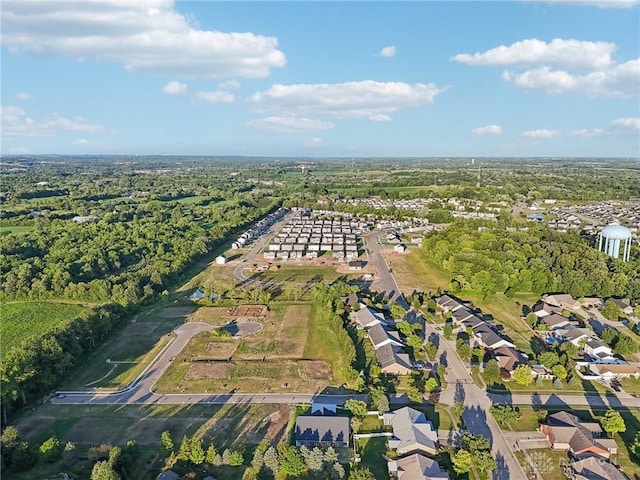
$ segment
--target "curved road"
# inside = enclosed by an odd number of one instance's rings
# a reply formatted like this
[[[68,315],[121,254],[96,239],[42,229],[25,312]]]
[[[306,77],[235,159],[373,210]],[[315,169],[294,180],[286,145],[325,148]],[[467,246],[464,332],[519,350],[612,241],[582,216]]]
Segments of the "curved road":
[[[180,352],[193,336],[199,333],[211,330],[216,327],[202,323],[185,323],[174,330],[176,336],[152,361],[148,367],[130,384],[122,390],[115,392],[83,391],[59,391],[50,401],[57,404],[198,404],[251,403],[310,403],[315,400],[320,402],[337,403],[342,403],[351,398],[366,400],[366,395],[332,395],[293,393],[239,393],[217,394],[158,394],[153,391],[153,386],[169,367],[173,358]]]

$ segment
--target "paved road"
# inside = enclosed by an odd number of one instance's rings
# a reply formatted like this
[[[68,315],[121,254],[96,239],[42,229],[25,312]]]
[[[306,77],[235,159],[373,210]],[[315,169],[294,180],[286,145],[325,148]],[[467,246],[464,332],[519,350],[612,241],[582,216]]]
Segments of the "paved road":
[[[491,451],[497,463],[497,467],[492,473],[492,478],[496,480],[524,480],[528,478],[517,460],[509,443],[490,412],[490,407],[495,401],[490,399],[485,391],[477,387],[474,383],[467,368],[458,355],[454,346],[440,335],[438,354],[438,362],[447,365],[446,379],[448,387],[440,396],[440,403],[451,406],[457,401],[462,401],[464,405],[463,419],[468,431],[485,436],[490,440],[492,447]],[[425,324],[425,333],[427,337],[436,332],[434,324]]]
[[[369,253],[369,263],[375,267],[377,275],[377,280],[372,283],[371,288],[388,294],[390,300],[397,302],[408,309],[409,306],[401,292],[382,252],[383,247],[379,240],[380,237],[386,234],[386,231],[374,230],[363,237]]]
[[[270,227],[267,230],[264,234],[254,241],[250,250],[244,259],[240,261],[233,271],[234,278],[243,283],[247,283],[256,282],[244,274],[243,270],[253,264],[255,255],[267,244],[272,235],[279,231],[285,223],[289,221],[295,214],[295,212],[291,212],[285,215],[281,220],[275,223]],[[264,284],[269,282],[260,282]]]
[[[185,323],[174,330],[176,337],[163,349],[143,372],[130,385],[119,391],[110,393],[94,391],[73,392],[67,391],[59,391],[50,402],[57,404],[209,404],[240,403],[309,403],[313,400],[340,404],[351,398],[366,400],[366,395],[332,395],[293,393],[254,393],[202,394],[158,394],[153,391],[153,386],[169,367],[173,358],[179,353],[193,336],[202,332],[209,331],[215,327],[202,323]]]

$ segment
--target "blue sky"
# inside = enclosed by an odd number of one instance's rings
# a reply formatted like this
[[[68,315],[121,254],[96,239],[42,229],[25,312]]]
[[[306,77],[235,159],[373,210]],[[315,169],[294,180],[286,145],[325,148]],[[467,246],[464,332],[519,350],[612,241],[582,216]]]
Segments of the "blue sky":
[[[56,1],[2,0],[2,153],[262,155],[346,156],[640,156],[640,7],[637,0],[571,0],[468,2],[268,2],[172,2],[168,0]]]

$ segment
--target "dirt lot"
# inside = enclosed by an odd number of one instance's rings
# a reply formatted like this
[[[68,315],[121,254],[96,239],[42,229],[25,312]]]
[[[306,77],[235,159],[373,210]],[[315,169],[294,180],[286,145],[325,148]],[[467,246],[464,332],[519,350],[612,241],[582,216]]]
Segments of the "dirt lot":
[[[331,366],[328,362],[320,361],[307,360],[303,360],[298,362],[298,372],[300,377],[305,378],[314,379],[327,380],[331,378]]]
[[[224,307],[200,307],[188,317],[188,321],[193,322],[200,322],[216,326],[224,325],[233,319],[233,317],[228,315],[228,308]]]
[[[184,378],[187,380],[194,379],[223,379],[228,377],[232,367],[232,364],[225,362],[199,362],[191,365],[187,373]]]
[[[193,356],[193,359],[202,360],[226,360],[232,357],[237,348],[237,344],[229,342],[209,342],[204,346],[204,350]]]
[[[239,305],[229,309],[228,308],[227,315],[233,317],[251,317],[255,318],[268,316],[267,315],[269,311],[267,305]]]

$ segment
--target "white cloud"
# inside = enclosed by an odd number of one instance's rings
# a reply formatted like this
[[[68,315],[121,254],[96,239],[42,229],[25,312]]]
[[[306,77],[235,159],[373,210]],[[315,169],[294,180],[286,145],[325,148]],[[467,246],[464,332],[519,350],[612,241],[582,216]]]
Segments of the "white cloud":
[[[29,150],[25,147],[13,147],[8,150],[8,153],[13,154],[24,154],[29,153]]]
[[[223,90],[228,89],[237,89],[241,86],[239,82],[234,80],[231,80],[227,81],[221,82],[218,84],[218,88]]]
[[[247,100],[255,106],[255,110],[261,113],[268,113],[281,116],[323,117],[324,116],[341,118],[348,117],[371,117],[394,112],[401,108],[430,104],[438,94],[444,91],[433,84],[392,82],[379,82],[366,80],[334,84],[303,84],[285,85],[277,84],[265,91],[256,93]]]
[[[277,49],[278,39],[251,33],[228,33],[211,30],[200,30],[191,19],[177,12],[171,0],[78,0],[62,2],[3,0],[1,12],[2,32],[2,44],[14,52],[27,52],[41,55],[66,56],[78,59],[103,59],[120,64],[128,71],[157,73],[186,77],[267,77],[272,68],[285,66],[285,55]]]
[[[34,98],[34,97],[32,94],[23,92],[20,92],[15,95],[15,99],[18,100],[28,100]]]
[[[187,91],[187,85],[178,81],[169,81],[163,88],[163,93],[171,95],[184,95]]]
[[[321,138],[317,137],[312,137],[306,145],[308,147],[313,148],[317,148],[323,145],[323,141]]]
[[[195,98],[201,102],[214,104],[217,103],[233,103],[235,100],[235,96],[228,92],[219,90],[217,91],[200,91],[195,94]]]
[[[85,139],[79,139],[71,143],[76,146],[83,146],[87,145],[91,143],[89,140]]]
[[[600,8],[630,8],[636,5],[638,5],[640,0],[520,0],[524,2],[532,2],[554,4],[562,4],[580,6],[596,6]]]
[[[334,127],[334,123],[319,120],[300,117],[272,116],[248,122],[249,126],[265,131],[280,132],[299,132],[308,131],[327,130]]]
[[[391,117],[387,115],[383,114],[376,114],[369,117],[369,120],[377,122],[388,122],[392,121]]]
[[[504,132],[500,125],[493,124],[489,125],[472,129],[472,134],[477,136],[481,136],[500,135]]]
[[[521,134],[522,137],[533,138],[552,138],[558,136],[559,132],[555,130],[545,129],[538,129],[536,130],[532,130],[526,131]]]
[[[612,63],[611,54],[617,49],[614,43],[582,41],[571,39],[567,40],[561,39],[555,39],[548,43],[534,38],[516,42],[509,46],[501,45],[482,53],[478,52],[472,54],[464,53],[455,55],[452,60],[470,65],[483,66],[532,65],[550,65],[562,68],[587,69],[585,70],[607,68]]]
[[[385,57],[392,57],[396,55],[397,50],[395,46],[387,46],[383,48],[382,48],[380,52],[379,53],[380,56]]]
[[[613,120],[610,124],[611,126],[620,128],[625,129],[640,131],[640,117],[623,117]]]
[[[53,113],[49,119],[39,122],[28,116],[26,111],[20,107],[10,106],[3,107],[0,112],[2,137],[6,138],[29,137],[54,137],[65,131],[69,131],[93,133],[108,133],[108,130],[103,126],[92,123],[84,117],[75,117],[70,119],[62,116],[57,113]]]
[[[575,137],[590,138],[598,137],[603,135],[606,133],[604,129],[600,128],[594,129],[580,129],[570,132],[569,136]]]
[[[635,59],[612,67],[608,69],[592,72],[584,75],[571,73],[563,70],[554,70],[549,67],[544,67],[519,73],[507,71],[503,72],[503,80],[509,81],[522,88],[533,90],[540,90],[553,94],[582,94],[597,97],[628,97],[637,96],[640,92],[640,59]]]

